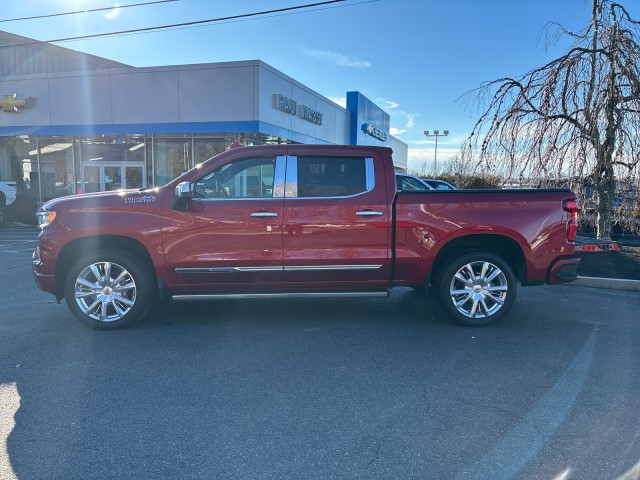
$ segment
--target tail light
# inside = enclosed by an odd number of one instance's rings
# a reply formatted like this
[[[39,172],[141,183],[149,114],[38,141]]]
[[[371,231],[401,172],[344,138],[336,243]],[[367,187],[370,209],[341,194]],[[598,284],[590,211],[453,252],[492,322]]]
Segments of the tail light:
[[[567,223],[566,228],[566,236],[568,241],[573,242],[576,240],[577,230],[577,219],[578,203],[575,198],[571,198],[563,200],[562,205],[563,210],[571,214],[571,216]]]

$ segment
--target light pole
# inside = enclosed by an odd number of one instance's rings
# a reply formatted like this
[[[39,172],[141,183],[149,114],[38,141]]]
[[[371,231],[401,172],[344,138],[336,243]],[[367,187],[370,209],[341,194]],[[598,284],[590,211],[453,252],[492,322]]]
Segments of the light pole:
[[[446,136],[450,133],[449,132],[448,130],[444,130],[441,134],[439,130],[435,130],[430,134],[429,130],[425,130],[423,134],[427,137],[435,137],[435,141],[434,162],[434,171],[433,176],[436,177],[437,173],[437,155],[438,137],[441,136]]]

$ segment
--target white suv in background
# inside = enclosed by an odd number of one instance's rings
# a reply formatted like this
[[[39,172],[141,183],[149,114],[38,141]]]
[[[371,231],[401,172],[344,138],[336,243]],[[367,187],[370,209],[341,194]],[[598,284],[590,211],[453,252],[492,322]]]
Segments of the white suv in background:
[[[4,223],[4,211],[7,206],[12,204],[16,200],[17,186],[15,181],[0,181],[0,228]]]

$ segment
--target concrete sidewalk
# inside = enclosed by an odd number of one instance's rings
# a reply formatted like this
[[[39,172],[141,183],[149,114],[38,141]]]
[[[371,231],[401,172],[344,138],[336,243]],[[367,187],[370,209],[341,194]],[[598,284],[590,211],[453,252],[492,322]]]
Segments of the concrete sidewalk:
[[[640,280],[621,279],[615,278],[587,277],[579,276],[578,280],[569,283],[566,285],[583,286],[598,288],[636,291],[640,291]],[[630,238],[627,237],[616,240],[617,243],[622,246],[627,246],[640,247],[640,237],[636,237]],[[587,236],[581,238],[588,240]],[[598,253],[593,253],[597,255]]]

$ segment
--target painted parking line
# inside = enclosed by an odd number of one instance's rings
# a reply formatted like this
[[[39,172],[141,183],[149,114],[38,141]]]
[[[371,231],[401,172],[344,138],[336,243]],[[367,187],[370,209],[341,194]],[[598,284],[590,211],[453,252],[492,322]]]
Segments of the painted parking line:
[[[31,228],[16,228],[6,229],[7,228],[0,230],[0,253],[7,254],[31,255],[38,243],[38,237],[39,231]]]
[[[18,247],[28,245],[36,245],[38,242],[38,240],[25,240],[21,241],[9,242],[4,243],[0,241],[0,249],[5,249],[11,247]]]
[[[38,241],[38,237],[34,235],[22,235],[18,237],[12,237],[4,235],[0,235],[0,243],[15,242],[31,242]]]

